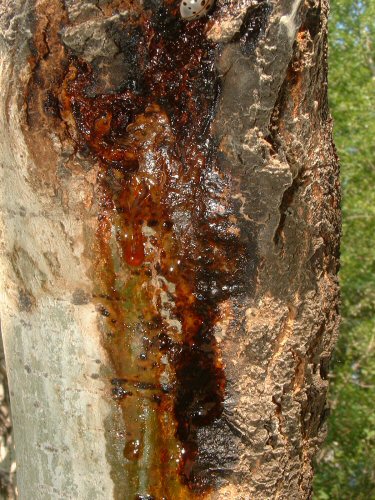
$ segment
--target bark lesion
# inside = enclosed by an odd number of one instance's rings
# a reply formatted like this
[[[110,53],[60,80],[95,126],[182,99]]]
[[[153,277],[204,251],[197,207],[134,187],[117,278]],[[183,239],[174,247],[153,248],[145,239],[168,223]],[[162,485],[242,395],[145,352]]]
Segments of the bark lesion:
[[[213,63],[218,48],[204,38],[204,22],[184,24],[176,18],[175,5],[168,7],[164,18],[151,10],[139,13],[120,42],[127,47],[132,43],[136,54],[131,54],[137,68],[136,82],[125,73],[121,91],[101,92],[93,85],[100,67],[74,56],[60,92],[61,114],[78,149],[87,148],[99,164],[98,190],[100,211],[97,235],[97,297],[115,296],[117,300],[105,301],[105,317],[102,322],[105,346],[116,374],[115,397],[123,412],[129,442],[139,442],[139,465],[146,435],[151,431],[137,424],[137,412],[153,411],[157,422],[146,424],[156,429],[150,462],[142,466],[128,462],[130,454],[126,453],[124,466],[134,486],[144,474],[141,467],[156,467],[152,478],[148,478],[149,489],[157,494],[172,495],[181,477],[180,487],[187,485],[193,495],[209,490],[217,475],[214,471],[226,468],[225,450],[230,448],[231,439],[221,418],[225,388],[225,374],[214,330],[220,316],[220,304],[244,291],[244,282],[240,275],[246,259],[243,236],[236,225],[236,215],[229,203],[230,181],[228,173],[217,165],[216,142],[210,129],[219,95],[219,82]],[[148,375],[157,394],[149,410],[149,397],[135,391]],[[167,452],[177,457],[178,466],[170,459],[158,465],[158,453],[163,457]],[[208,449],[207,442],[220,451],[221,459]],[[169,384],[156,383],[161,378],[170,380]],[[130,302],[130,293],[138,300]],[[176,322],[181,330],[175,331]]]

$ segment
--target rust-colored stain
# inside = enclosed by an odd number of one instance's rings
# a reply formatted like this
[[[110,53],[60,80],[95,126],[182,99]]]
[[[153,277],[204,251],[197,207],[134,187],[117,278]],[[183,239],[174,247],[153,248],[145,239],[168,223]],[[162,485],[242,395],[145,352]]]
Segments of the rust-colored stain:
[[[238,292],[239,275],[244,252],[230,200],[231,178],[218,164],[215,139],[209,131],[220,91],[220,82],[215,69],[215,54],[220,49],[205,38],[205,19],[186,23],[179,18],[177,2],[166,2],[163,7],[142,9],[131,4],[134,16],[124,23],[124,35],[132,48],[132,70],[125,76],[121,90],[103,93],[96,92],[95,68],[72,54],[58,96],[60,113],[65,129],[77,150],[96,159],[100,166],[98,179],[99,211],[97,224],[96,299],[103,322],[103,344],[108,353],[116,376],[111,380],[113,400],[122,408],[125,442],[123,451],[124,469],[127,479],[127,492],[118,492],[118,498],[171,499],[205,497],[212,487],[200,458],[198,432],[201,427],[210,426],[222,413],[226,382],[223,365],[214,330],[220,318],[220,304]]]

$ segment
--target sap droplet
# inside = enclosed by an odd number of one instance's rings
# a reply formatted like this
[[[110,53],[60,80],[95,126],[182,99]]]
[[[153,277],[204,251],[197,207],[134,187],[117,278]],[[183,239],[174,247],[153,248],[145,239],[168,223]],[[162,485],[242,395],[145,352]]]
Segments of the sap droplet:
[[[141,231],[139,227],[134,227],[132,235],[126,234],[126,238],[123,243],[124,251],[124,258],[128,265],[133,266],[139,266],[143,264],[145,258],[144,245],[144,241],[143,236]]]
[[[140,458],[141,452],[141,447],[140,442],[137,438],[136,440],[129,440],[126,444],[124,450],[124,456],[129,460],[137,460]]]

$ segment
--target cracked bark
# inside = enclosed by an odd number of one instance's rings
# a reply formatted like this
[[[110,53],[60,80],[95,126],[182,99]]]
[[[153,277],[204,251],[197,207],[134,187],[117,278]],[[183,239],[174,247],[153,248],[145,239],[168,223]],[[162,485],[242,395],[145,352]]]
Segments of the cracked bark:
[[[198,55],[207,51],[206,67],[213,68],[221,91],[215,99],[192,81],[189,112],[197,101],[208,115],[210,147],[199,150],[214,155],[217,161],[194,188],[208,187],[197,201],[222,211],[222,225],[208,230],[233,234],[229,243],[214,243],[215,255],[232,253],[233,259],[220,262],[219,277],[230,291],[211,302],[204,299],[214,349],[226,378],[224,401],[212,422],[194,426],[196,452],[191,469],[172,484],[165,476],[180,473],[169,462],[163,470],[157,463],[163,445],[142,434],[152,451],[133,468],[123,432],[134,409],[131,402],[119,402],[127,390],[118,374],[123,367],[105,336],[109,319],[120,313],[100,288],[103,275],[100,252],[107,248],[106,237],[98,235],[98,215],[102,214],[103,176],[108,175],[108,149],[103,154],[79,125],[74,101],[86,104],[88,99],[105,110],[111,96],[131,91],[124,74],[136,81],[154,38],[136,64],[131,58],[148,35],[148,26],[157,23],[171,34],[162,17],[172,15],[177,2],[88,1],[5,0],[0,7],[1,149],[1,317],[13,412],[20,498],[29,498],[38,491],[41,498],[133,498],[136,493],[144,497],[238,499],[309,498],[311,494],[312,460],[324,437],[328,364],[337,335],[339,206],[338,170],[327,103],[327,1],[218,2],[212,14],[193,27],[202,39],[193,38]],[[168,243],[169,233],[150,224],[148,230],[142,229],[153,277],[134,286],[152,289],[162,322],[176,350],[181,347],[171,332],[182,325],[184,316],[197,313],[190,305],[178,314],[176,286],[188,278],[166,274],[150,247],[154,233]],[[124,140],[139,140],[134,126],[145,126],[148,143],[137,143],[137,161],[142,163],[161,136],[161,146],[154,146],[156,167],[160,151],[170,151],[176,134],[177,113],[160,98],[156,106],[143,94],[140,112],[134,103],[134,119]],[[199,218],[194,218],[191,199],[180,190],[190,211],[184,218],[173,206],[168,214],[187,249],[195,237],[200,246]],[[183,441],[172,418],[167,429],[152,419],[148,423],[156,433],[163,429],[175,454]],[[166,363],[169,378],[178,386],[178,371],[168,350],[161,353],[149,349],[156,365]],[[74,86],[88,64],[95,77],[80,95],[73,95]],[[164,416],[173,414],[174,389],[158,394]],[[176,164],[189,156],[176,147],[172,150]],[[213,271],[199,264],[197,282]],[[107,126],[103,117],[95,122],[97,136]],[[156,95],[161,92],[160,81],[148,75]],[[141,380],[142,390],[153,391],[156,385]],[[139,403],[148,416],[154,411],[148,403]],[[228,278],[226,269],[232,269],[236,287]],[[210,195],[211,181],[218,192]],[[129,481],[135,469],[139,479]]]

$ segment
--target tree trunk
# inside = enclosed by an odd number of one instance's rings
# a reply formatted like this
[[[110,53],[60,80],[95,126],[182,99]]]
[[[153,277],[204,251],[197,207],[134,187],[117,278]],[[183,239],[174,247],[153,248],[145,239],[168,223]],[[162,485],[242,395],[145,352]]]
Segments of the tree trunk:
[[[232,499],[309,498],[311,494],[312,460],[324,436],[328,363],[337,334],[339,206],[338,168],[327,105],[327,1],[280,0],[276,2],[219,0],[207,16],[182,21],[176,0],[3,0],[0,10],[1,48],[1,286],[2,290],[1,319],[11,395],[16,448],[19,497],[94,499],[180,499],[193,498]]]

